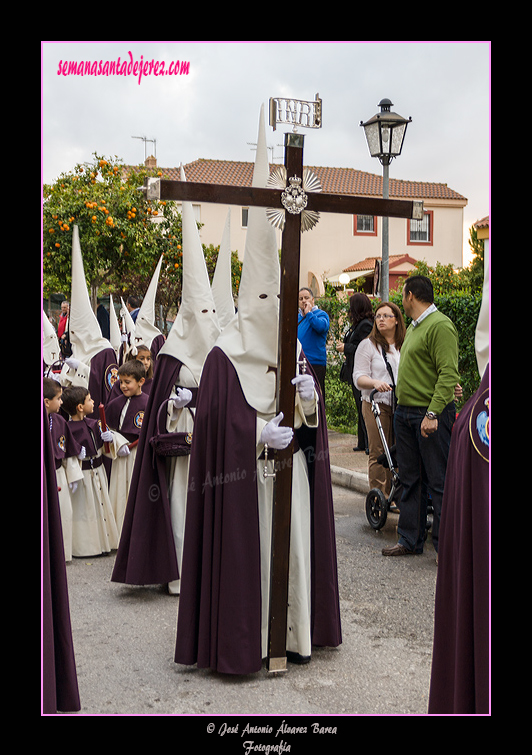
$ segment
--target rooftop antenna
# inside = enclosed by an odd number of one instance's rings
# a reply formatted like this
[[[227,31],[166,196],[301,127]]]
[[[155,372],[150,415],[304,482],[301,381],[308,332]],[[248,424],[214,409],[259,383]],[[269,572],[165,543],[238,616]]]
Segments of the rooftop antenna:
[[[276,146],[267,146],[267,150],[271,150],[271,162],[274,163],[274,162],[276,158],[275,158],[273,154],[275,147]],[[253,152],[256,149],[257,143],[248,142],[246,143],[254,148]],[[284,146],[282,145],[276,145],[279,146]],[[282,158],[278,158],[276,159],[281,159]]]
[[[134,138],[142,140],[144,143],[144,161],[146,161],[147,154],[146,153],[146,143],[151,141],[154,145],[154,156],[156,159],[156,140],[154,139],[148,139],[147,137],[143,136],[133,136],[130,138]]]

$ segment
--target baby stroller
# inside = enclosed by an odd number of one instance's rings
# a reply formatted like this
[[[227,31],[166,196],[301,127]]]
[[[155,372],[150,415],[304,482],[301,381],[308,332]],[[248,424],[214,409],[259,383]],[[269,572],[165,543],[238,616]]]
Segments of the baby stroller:
[[[370,395],[372,410],[385,452],[376,459],[383,467],[391,469],[392,483],[388,499],[380,489],[374,488],[369,491],[366,498],[366,516],[371,527],[376,530],[380,530],[386,522],[388,512],[399,513],[396,502],[401,500],[402,486],[397,469],[397,464],[395,456],[395,445],[389,448],[383,431],[380,419],[380,410],[378,404],[373,398],[377,391],[373,390]],[[427,515],[424,539],[426,539],[433,522],[430,517],[433,513],[433,508],[430,495],[424,482],[423,494],[427,496]]]
[[[366,513],[367,519],[371,527],[376,530],[380,530],[386,522],[388,511],[399,512],[394,502],[400,500],[401,492],[401,484],[398,472],[396,468],[396,462],[394,454],[395,445],[389,450],[380,419],[380,409],[378,404],[374,399],[374,395],[379,391],[373,390],[370,395],[370,402],[384,450],[384,454],[378,457],[377,461],[383,466],[390,469],[392,478],[392,483],[388,499],[380,489],[374,488],[369,491],[366,498]]]

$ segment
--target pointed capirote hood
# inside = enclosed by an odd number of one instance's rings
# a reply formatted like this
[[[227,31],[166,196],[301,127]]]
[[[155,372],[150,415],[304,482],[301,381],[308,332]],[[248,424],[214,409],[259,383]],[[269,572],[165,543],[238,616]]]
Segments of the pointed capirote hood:
[[[121,336],[120,329],[114,306],[113,301],[112,295],[110,295],[109,311],[110,319],[110,342],[118,358],[121,342]]]
[[[56,333],[46,314],[43,309],[43,342],[42,346],[43,354],[43,362],[48,366],[59,360],[61,355],[60,350],[59,341]]]
[[[481,304],[475,334],[475,344],[477,365],[481,379],[489,364],[490,350],[490,276],[489,253],[489,245],[484,242],[484,278]]]
[[[182,206],[182,295],[179,310],[165,343],[159,352],[158,357],[165,354],[173,356],[187,366],[198,384],[205,359],[221,332],[202,247],[191,201],[183,201]],[[183,169],[181,165],[181,180],[186,180]]]
[[[163,255],[161,255],[139,310],[134,326],[134,333],[132,339],[132,345],[136,347],[142,344],[150,348],[154,338],[162,334],[155,324],[156,320],[155,313],[155,301],[163,258]]]
[[[274,417],[276,406],[276,376],[278,357],[279,298],[280,286],[280,264],[275,230],[268,220],[265,207],[249,207],[248,224],[239,292],[237,316],[227,325],[216,344],[229,358],[237,372],[247,403],[262,414]],[[256,157],[252,183],[253,187],[266,187],[269,174],[269,169],[264,120],[264,107],[262,106],[260,115]]]
[[[219,323],[222,330],[231,321],[235,314],[235,308],[232,290],[231,267],[230,226],[230,209],[227,216],[212,283],[212,291]]]
[[[85,276],[82,256],[79,239],[79,231],[78,226],[74,224],[72,239],[72,273],[71,296],[69,323],[69,334],[72,347],[73,357],[85,364],[89,365],[91,358],[105,349],[112,348],[110,341],[102,336],[100,326],[90,302]]]
[[[127,307],[122,297],[121,298],[121,302],[120,315],[122,319],[123,323],[123,331],[128,337],[128,342],[132,341],[135,329],[135,324]]]

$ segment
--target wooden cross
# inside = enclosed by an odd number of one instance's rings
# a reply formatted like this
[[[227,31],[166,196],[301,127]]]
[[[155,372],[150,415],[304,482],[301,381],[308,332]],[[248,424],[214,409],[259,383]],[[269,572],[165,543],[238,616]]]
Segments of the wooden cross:
[[[277,453],[272,530],[270,613],[268,652],[268,670],[274,672],[286,670],[286,642],[292,477],[293,441],[288,448]],[[283,412],[285,426],[294,427],[295,389],[290,380],[296,375],[297,347],[297,309],[300,269],[301,214],[287,209],[282,236],[279,335],[279,353],[277,369],[277,413]],[[282,189],[247,187],[151,178],[146,180],[144,188],[147,198],[168,200],[231,204],[280,209],[285,208]],[[307,211],[372,215],[405,218],[422,217],[422,202],[360,197],[319,192],[305,194]],[[290,186],[301,186],[303,182],[303,151],[304,137],[298,133],[285,133],[285,163],[287,180],[297,177]]]

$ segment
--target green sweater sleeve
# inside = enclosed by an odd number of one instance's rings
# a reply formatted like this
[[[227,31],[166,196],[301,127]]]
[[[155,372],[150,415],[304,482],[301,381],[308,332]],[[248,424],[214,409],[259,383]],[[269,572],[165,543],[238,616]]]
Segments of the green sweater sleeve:
[[[459,379],[458,366],[458,338],[456,329],[451,320],[440,312],[435,312],[423,320],[416,328],[409,327],[401,352],[397,383],[397,393],[398,403],[409,406],[423,406],[439,415],[453,399],[455,387]]]

